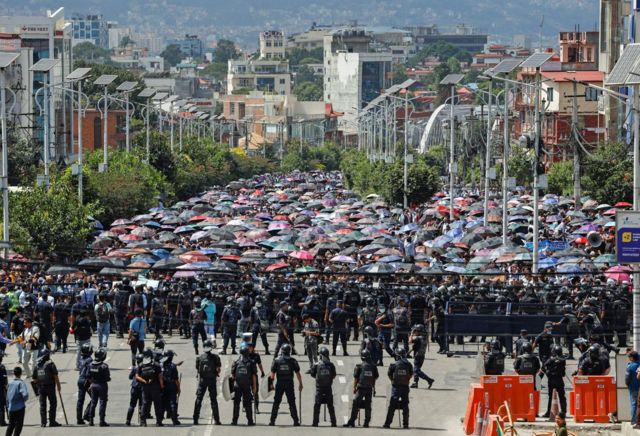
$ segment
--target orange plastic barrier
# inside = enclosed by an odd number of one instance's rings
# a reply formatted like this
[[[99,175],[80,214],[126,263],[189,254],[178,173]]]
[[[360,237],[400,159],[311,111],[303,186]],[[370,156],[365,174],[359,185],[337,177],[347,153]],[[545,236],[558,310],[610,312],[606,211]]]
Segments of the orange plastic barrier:
[[[498,425],[503,423],[499,415],[489,414],[487,421],[483,427],[482,436],[498,436]]]
[[[576,376],[573,378],[574,390],[570,394],[570,412],[574,417],[576,422],[592,421],[598,423],[605,423],[609,422],[609,414],[617,412],[617,394],[615,381],[613,376]]]
[[[495,413],[502,404],[507,400],[513,420],[524,420],[530,422],[534,421],[539,407],[540,394],[535,389],[534,379],[532,375],[512,375],[490,376],[481,376],[481,383],[484,390],[484,408],[489,410],[490,413]]]
[[[476,422],[478,406],[484,402],[484,390],[481,384],[474,383],[470,385],[470,389],[466,411],[463,423],[463,427],[465,434],[470,435],[474,432]],[[484,416],[484,410],[482,412]]]

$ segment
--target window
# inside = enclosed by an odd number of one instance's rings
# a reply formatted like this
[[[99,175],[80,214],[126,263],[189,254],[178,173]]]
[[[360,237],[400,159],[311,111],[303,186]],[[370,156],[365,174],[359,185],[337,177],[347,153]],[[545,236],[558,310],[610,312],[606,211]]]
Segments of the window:
[[[235,103],[231,102],[229,104],[229,111],[230,115],[235,115]]]
[[[280,84],[282,85],[286,84],[286,79],[280,79]]]

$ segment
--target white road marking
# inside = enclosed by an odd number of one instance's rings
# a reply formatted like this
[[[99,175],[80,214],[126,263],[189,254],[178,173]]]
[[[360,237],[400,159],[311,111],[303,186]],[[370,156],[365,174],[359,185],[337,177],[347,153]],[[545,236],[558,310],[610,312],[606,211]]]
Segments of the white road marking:
[[[342,397],[341,398],[344,403],[348,403],[349,401],[349,396],[345,394],[340,396]]]
[[[213,432],[213,427],[212,425],[208,425],[205,430],[204,435],[205,436],[211,436]]]
[[[339,376],[338,379],[341,384],[346,384],[346,378],[343,376]]]
[[[344,366],[344,362],[342,360],[338,360],[336,361],[338,365],[339,366]]]

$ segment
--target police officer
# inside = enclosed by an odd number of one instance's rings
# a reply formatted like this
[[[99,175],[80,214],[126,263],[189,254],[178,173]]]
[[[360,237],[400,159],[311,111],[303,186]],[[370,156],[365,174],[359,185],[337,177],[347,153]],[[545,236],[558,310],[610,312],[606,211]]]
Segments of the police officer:
[[[143,398],[143,409],[141,425],[147,427],[146,419],[150,414],[151,405],[153,404],[156,417],[156,425],[160,427],[163,426],[162,419],[162,410],[161,393],[164,388],[164,382],[161,368],[154,360],[154,354],[152,350],[148,348],[143,352],[144,359],[142,365],[137,368],[136,379],[142,384]]]
[[[200,411],[203,399],[208,389],[211,404],[213,417],[216,425],[221,425],[217,400],[216,382],[221,370],[221,361],[219,356],[214,354],[215,348],[215,340],[207,340],[203,345],[204,353],[196,359],[196,370],[198,378],[198,384],[194,409],[193,420],[194,425],[198,425]]]
[[[514,362],[514,369],[517,374],[522,375],[537,375],[541,368],[540,361],[537,356],[533,355],[533,349],[531,343],[525,342],[522,346],[522,354],[518,356]]]
[[[413,374],[412,366],[407,359],[407,353],[405,348],[401,346],[396,350],[398,360],[390,365],[387,374],[392,383],[391,395],[389,405],[385,422],[383,428],[389,428],[394,416],[395,410],[402,408],[403,426],[406,430],[409,426],[409,383]]]
[[[191,326],[191,335],[196,355],[199,355],[198,338],[200,337],[203,343],[207,340],[207,336],[205,328],[205,322],[207,318],[205,311],[201,308],[201,298],[196,296],[193,300],[194,307],[191,311],[189,315],[189,319]]]
[[[364,331],[367,327],[372,327],[375,336],[376,332],[376,328],[375,321],[377,317],[377,309],[375,303],[375,299],[371,297],[366,299],[366,306],[362,310],[359,319],[360,328]]]
[[[337,374],[334,364],[329,360],[329,350],[325,347],[321,347],[319,351],[320,361],[311,369],[311,375],[316,381],[316,391],[313,414],[313,421],[312,426],[317,427],[319,422],[319,417],[321,405],[325,404],[328,409],[332,428],[337,425],[333,399],[332,384]]]
[[[367,325],[363,331],[363,340],[361,344],[361,350],[365,349],[369,351],[371,358],[371,360],[379,366],[383,366],[383,359],[382,346],[380,342],[376,336],[374,327]]]
[[[249,427],[255,425],[253,418],[252,405],[253,396],[257,394],[257,371],[255,363],[251,359],[249,345],[244,342],[240,348],[241,357],[232,364],[231,373],[234,384],[233,413],[232,425],[237,425],[240,409],[240,403],[242,402],[246,415]]]
[[[129,375],[129,379],[131,380],[130,399],[129,407],[127,412],[126,425],[129,426],[131,425],[131,420],[136,407],[138,407],[139,413],[142,414],[142,387],[141,383],[137,380],[135,376],[137,372],[137,368],[142,364],[143,360],[143,355],[139,353],[135,357],[135,364],[137,365],[132,366]]]
[[[166,314],[166,308],[164,302],[161,297],[157,292],[151,302],[150,323],[150,328],[154,333],[156,338],[160,338],[162,333],[162,328],[165,320]]]
[[[404,345],[405,350],[409,349],[408,338],[410,331],[410,316],[408,308],[406,306],[406,301],[404,297],[400,296],[398,298],[398,305],[393,311],[394,335],[394,348],[398,349],[398,345],[401,341]]]
[[[416,324],[413,328],[409,340],[412,347],[414,360],[413,371],[413,384],[409,387],[414,388],[418,388],[418,380],[421,378],[427,381],[429,390],[431,388],[435,380],[431,378],[421,369],[426,357],[427,345],[428,338],[426,329],[423,324]]]
[[[333,337],[332,348],[332,355],[335,356],[338,342],[340,340],[342,347],[344,356],[348,356],[347,347],[347,341],[349,330],[348,323],[351,315],[343,309],[343,300],[337,300],[336,307],[329,315],[329,321],[331,324]],[[357,326],[354,332],[356,339],[358,335]]]
[[[228,346],[231,342],[232,354],[237,354],[236,351],[237,324],[241,314],[232,297],[227,298],[227,304],[223,310],[221,320],[222,320],[223,338],[223,350],[220,354],[226,355]]]
[[[305,351],[309,361],[309,369],[306,373],[310,373],[312,369],[317,362],[318,358],[318,342],[321,337],[319,324],[311,315],[308,311],[302,311],[303,324],[304,340]]]
[[[569,352],[569,359],[574,359],[573,350],[574,341],[580,333],[580,324],[577,317],[573,312],[572,305],[568,304],[563,307],[563,318],[559,321],[552,324],[555,326],[563,326],[565,331],[565,339],[567,348]]]
[[[269,330],[269,325],[268,312],[261,298],[256,298],[256,301],[250,315],[250,320],[252,327],[253,348],[255,348],[257,342],[258,336],[260,337],[265,351],[265,355],[270,355],[267,334]]]
[[[6,368],[4,364],[2,364],[3,357],[5,356],[5,352],[0,349],[0,426],[6,426],[5,410],[7,405],[7,394],[8,380]]]
[[[299,391],[302,391],[303,387],[299,364],[295,358],[291,357],[291,346],[288,344],[283,344],[281,348],[282,354],[275,359],[272,364],[270,378],[276,379],[274,400],[269,425],[274,427],[282,397],[286,394],[287,400],[294,426],[300,426],[295,400],[294,383],[293,376],[295,372],[299,385]]]
[[[504,372],[505,355],[502,351],[502,347],[499,341],[495,339],[491,341],[491,351],[484,356],[484,371],[486,375],[502,375]]]
[[[164,412],[171,418],[173,425],[180,425],[178,418],[178,397],[180,394],[181,389],[178,370],[176,364],[172,362],[175,354],[172,350],[168,350],[163,354],[162,371],[164,382],[164,388],[162,392],[162,402]]]
[[[360,409],[364,407],[365,411],[364,427],[368,427],[371,419],[371,403],[376,381],[379,376],[378,369],[371,359],[371,356],[368,350],[362,350],[360,354],[362,363],[355,366],[354,371],[352,388],[354,395],[350,419],[344,425],[344,427],[355,427],[355,423]]]
[[[551,354],[551,349],[554,344],[554,339],[552,335],[553,323],[548,321],[544,324],[544,331],[535,338],[533,346],[534,351],[537,347],[539,356],[541,362],[546,362],[549,358]]]
[[[289,335],[290,331],[291,323],[291,319],[289,315],[288,316],[289,305],[287,301],[280,301],[280,308],[279,312],[275,315],[275,322],[277,326],[278,331],[276,347],[274,352],[275,356],[279,356],[280,348],[285,344],[291,344],[291,339]]]
[[[553,397],[553,390],[555,389],[558,393],[560,404],[560,411],[564,413],[566,410],[566,401],[564,379],[566,372],[566,361],[562,353],[562,347],[559,345],[553,345],[551,352],[551,356],[543,365],[543,370],[548,379],[548,401],[547,410],[543,417],[548,418],[550,415],[551,405]]]
[[[100,400],[99,417],[100,420],[99,427],[105,427],[109,426],[105,419],[106,415],[106,409],[108,398],[108,382],[111,380],[109,368],[105,361],[107,354],[105,348],[99,348],[94,354],[94,360],[90,365],[89,376],[91,399],[89,417],[89,425],[94,427],[95,410]]]
[[[70,297],[71,296],[67,295],[54,305],[54,330],[56,337],[54,351],[58,352],[61,348],[63,353],[66,353],[68,347],[67,344],[67,339],[69,335]]]
[[[261,374],[261,378],[265,378],[265,374],[260,355],[255,349],[254,345],[253,345],[255,341],[253,337],[250,333],[245,333],[242,337],[246,337],[245,342],[249,350],[248,356],[252,361],[255,365],[257,369],[259,369]],[[260,413],[258,408],[259,406],[259,397],[257,393],[259,390],[259,384],[256,384],[256,394],[252,397],[254,397],[254,404],[256,415]]]
[[[116,291],[114,297],[114,315],[116,323],[116,338],[124,338],[124,333],[127,328],[126,317],[127,319],[129,295],[134,291],[129,284],[129,279],[125,278]]]
[[[578,371],[578,375],[608,375],[610,368],[608,357],[605,359],[602,355],[600,348],[595,345],[591,345],[587,351],[587,357],[579,363]]]
[[[81,361],[80,365],[79,376],[77,381],[78,393],[78,397],[76,406],[77,422],[78,425],[84,425],[85,423],[83,418],[88,418],[88,410],[83,414],[84,403],[86,394],[89,388],[89,372],[90,366],[93,360],[92,356],[93,352],[93,348],[90,344],[86,343],[81,345],[80,350]]]
[[[38,393],[40,406],[41,427],[46,427],[47,419],[47,400],[49,403],[49,427],[58,427],[62,425],[55,421],[57,404],[56,390],[61,391],[60,382],[58,376],[58,371],[54,362],[50,360],[50,352],[47,348],[43,348],[38,353],[37,363],[32,376],[32,383],[34,386],[34,390]]]

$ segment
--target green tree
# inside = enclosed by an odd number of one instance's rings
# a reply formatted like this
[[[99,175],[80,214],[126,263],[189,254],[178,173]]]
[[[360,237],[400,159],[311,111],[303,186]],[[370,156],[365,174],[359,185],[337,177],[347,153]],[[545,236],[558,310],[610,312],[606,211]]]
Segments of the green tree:
[[[297,97],[299,101],[318,101],[322,100],[323,96],[323,91],[322,87],[317,84],[313,82],[303,82],[296,85],[293,90],[293,94]]]
[[[154,168],[164,175],[169,182],[173,182],[175,180],[177,168],[177,156],[171,150],[169,137],[167,133],[161,133],[155,129],[150,132],[149,150],[150,163]],[[140,132],[133,137],[133,150],[141,161],[146,159],[146,132]]]
[[[398,63],[393,65],[392,70],[393,84],[400,84],[407,80],[408,78],[407,72],[406,71],[406,67],[402,64]]]
[[[215,62],[208,65],[200,72],[200,76],[205,76],[212,77],[216,80],[222,81],[226,79],[228,68],[227,63]]]
[[[623,143],[609,143],[600,146],[592,155],[587,157],[583,163],[584,170],[581,182],[585,193],[599,202],[609,203],[621,201],[631,202],[633,197],[633,165],[632,160],[629,156],[629,147]]]
[[[573,194],[573,178],[574,174],[573,169],[573,161],[560,161],[558,162],[554,162],[550,167],[548,173],[548,187],[549,192],[558,195],[567,196]]]
[[[220,39],[217,44],[216,49],[214,55],[214,61],[217,63],[221,63],[226,65],[229,60],[235,59],[238,55],[237,49],[234,42],[230,40],[226,39]]]
[[[73,47],[73,55],[76,62],[81,61],[85,61],[91,63],[111,63],[110,51],[96,46],[90,42],[82,42]]]
[[[122,39],[119,44],[120,48],[125,48],[130,44],[135,44],[135,40],[134,42],[128,35],[125,35]]]
[[[447,59],[447,65],[451,74],[456,74],[461,72],[462,71],[460,63],[460,61],[454,57]]]
[[[295,47],[287,51],[287,57],[289,61],[291,68],[302,64],[309,63],[322,63],[324,58],[323,48],[319,47],[311,50],[302,49]],[[307,62],[312,59],[316,62]]]
[[[76,192],[70,189],[64,184],[52,183],[48,189],[44,187],[34,187],[24,191],[11,194],[10,203],[10,224],[11,244],[15,250],[28,256],[34,257],[41,253],[46,253],[52,257],[62,254],[77,255],[84,249],[93,230],[93,226],[88,218],[100,212],[95,203],[79,204]]]
[[[8,138],[8,156],[9,184],[13,186],[30,186],[35,182],[40,155],[38,143],[15,138],[17,137],[11,133],[15,130],[10,128]]]
[[[533,179],[533,155],[532,151],[522,147],[514,146],[510,150],[510,154],[508,164],[508,168],[509,176],[516,178],[516,184],[519,186],[530,186]],[[499,173],[501,170],[501,166],[498,171]]]
[[[321,84],[322,82],[321,78],[317,77],[314,73],[313,69],[312,69],[306,65],[301,65],[298,69],[295,76],[295,80],[296,84],[301,84],[305,82],[312,82],[317,84]]]
[[[145,85],[141,79],[128,70],[115,65],[105,64],[91,64],[85,61],[78,61],[75,65],[76,68],[83,67],[91,67],[91,76],[96,78],[106,74],[118,76],[108,87],[109,94],[115,94],[117,86],[126,81],[138,82],[137,89],[143,89]],[[82,91],[89,96],[92,104],[95,104],[104,94],[104,87],[99,85],[95,85],[92,80],[86,80],[83,84]],[[146,101],[139,100],[134,96],[131,102],[146,103]]]
[[[172,67],[176,66],[183,58],[183,54],[179,46],[175,44],[170,44],[161,52],[160,56]]]

